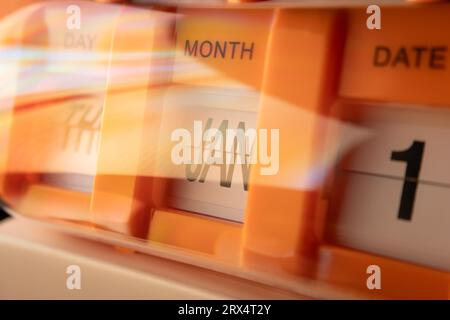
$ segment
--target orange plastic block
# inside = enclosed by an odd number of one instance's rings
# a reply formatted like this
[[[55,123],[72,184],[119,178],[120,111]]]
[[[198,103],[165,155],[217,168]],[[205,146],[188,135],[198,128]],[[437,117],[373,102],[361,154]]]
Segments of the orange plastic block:
[[[217,219],[206,219],[200,216],[188,213],[157,210],[154,212],[149,233],[149,240],[171,245],[211,255],[221,260],[232,262],[237,264],[239,261],[242,227],[238,224]]]
[[[319,264],[317,278],[330,284],[353,290],[360,293],[364,297],[400,299],[448,299],[450,296],[450,278],[447,273],[430,269],[375,255],[365,253],[348,249],[325,245],[320,247]],[[371,265],[375,265],[380,267],[381,275],[381,290],[368,289],[367,284],[367,279],[371,276],[367,272],[367,268]]]
[[[90,194],[86,193],[78,192],[41,184],[34,184],[29,187],[26,195],[14,210],[28,216],[38,218],[50,218],[75,222],[80,222],[91,225],[91,221],[89,216]]]
[[[0,10],[0,18],[3,18],[8,15],[13,13],[17,10],[28,5],[39,2],[37,1],[39,0],[17,0],[19,1],[9,2],[5,3]]]
[[[91,211],[96,222],[100,225],[118,231],[144,237],[148,230],[148,222],[150,217],[149,200],[154,179],[148,177],[152,177],[152,159],[154,159],[159,125],[158,119],[165,87],[170,76],[171,61],[167,56],[172,44],[174,16],[168,13],[129,8],[123,12],[117,24],[109,73],[107,94],[103,113],[99,154],[92,198]],[[128,55],[133,59],[127,59]]]
[[[344,97],[389,101],[448,105],[450,101],[450,92],[447,85],[450,80],[450,22],[447,18],[450,11],[450,5],[434,5],[427,7],[383,8],[382,15],[382,30],[368,30],[365,23],[367,16],[363,10],[352,10],[349,15],[349,26],[344,59],[340,93]]]
[[[326,113],[335,96],[336,78],[339,65],[341,22],[338,13],[324,10],[277,10],[271,35],[269,58],[266,65],[262,90],[263,96],[259,112],[258,128],[279,129],[279,172],[274,175],[260,175],[261,164],[257,164],[251,169],[250,190],[244,225],[243,246],[243,263],[247,266],[263,269],[295,273],[309,272],[315,258],[319,237],[317,224],[319,220],[315,213],[316,197],[322,182],[314,175],[321,164],[321,134],[327,123]]]
[[[7,175],[4,181],[5,200],[11,204],[25,197],[29,186],[36,183],[45,184],[45,175],[76,175],[91,176],[95,173],[96,150],[105,83],[107,66],[115,21],[121,8],[82,2],[74,2],[83,12],[83,25],[78,29],[60,28],[66,25],[67,15],[67,3],[53,2],[27,8],[16,15],[9,16],[4,26],[15,25],[14,29],[3,40],[6,45],[17,46],[27,53],[18,63],[13,105],[10,122],[9,140],[5,171]],[[101,17],[105,22],[100,29],[96,27],[96,23]],[[53,59],[60,53],[67,59]],[[90,59],[79,59],[81,55]],[[91,52],[98,52],[97,57]]]
[[[171,130],[181,126],[193,127],[192,119],[202,120],[211,115],[215,126],[223,120],[232,122],[244,114],[247,118],[237,119],[249,125],[254,111],[253,104],[257,107],[267,54],[267,48],[273,14],[273,10],[252,10],[180,9],[178,12],[176,33],[177,37],[172,82],[164,107],[165,115],[158,148],[159,156],[153,160],[158,164],[158,185],[153,187],[152,196],[153,213],[150,223],[149,239],[204,253],[239,263],[240,244],[242,225],[238,223],[212,218],[213,212],[204,214],[188,208],[174,208],[167,199],[176,188],[177,182],[186,182],[184,167],[175,168],[170,157],[173,142],[169,141]],[[222,196],[230,197],[226,188],[203,193],[203,203],[213,202]],[[190,98],[193,108],[183,110],[179,103]],[[197,181],[180,188],[194,188],[202,185]],[[218,178],[209,174],[207,182],[219,183]],[[208,116],[194,109],[198,105],[203,106]],[[228,96],[242,97],[238,103]],[[213,203],[216,207],[224,204]],[[209,198],[214,191],[221,194],[215,194]],[[178,114],[173,110],[181,110]],[[230,216],[224,219],[232,220]],[[190,196],[184,195],[185,199]]]
[[[173,80],[176,83],[213,87],[231,87],[238,88],[244,86],[249,86],[256,89],[260,88],[262,82],[270,29],[273,16],[273,10],[209,9],[178,9],[176,52],[175,63],[177,67]]]

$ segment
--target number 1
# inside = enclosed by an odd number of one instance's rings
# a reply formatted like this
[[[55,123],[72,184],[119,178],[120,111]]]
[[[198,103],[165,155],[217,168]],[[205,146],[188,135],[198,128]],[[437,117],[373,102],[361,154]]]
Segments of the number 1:
[[[401,151],[393,151],[391,154],[391,160],[396,161],[403,161],[407,163],[399,210],[398,213],[398,218],[404,220],[411,220],[416,193],[418,181],[423,155],[425,144],[425,142],[414,140],[412,145],[407,150]]]

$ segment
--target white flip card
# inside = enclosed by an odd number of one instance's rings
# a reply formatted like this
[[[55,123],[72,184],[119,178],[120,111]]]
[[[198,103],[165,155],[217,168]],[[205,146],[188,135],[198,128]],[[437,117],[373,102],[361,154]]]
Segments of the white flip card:
[[[205,132],[210,128],[221,130],[241,128],[245,130],[256,129],[257,110],[260,97],[256,91],[220,88],[208,88],[192,86],[177,86],[168,92],[163,113],[160,135],[160,152],[169,155],[179,155],[173,149],[182,142],[180,136],[176,134],[176,130],[187,130],[189,137],[187,145],[193,164],[178,163],[169,157],[164,157],[162,175],[169,176],[173,179],[169,186],[167,197],[169,207],[238,222],[243,222],[246,203],[250,165],[248,161],[252,150],[252,146],[248,139],[238,147],[247,148],[244,159],[240,163],[236,161],[228,163],[226,157],[233,155],[237,161],[236,149],[225,147],[226,142],[217,144],[196,143],[205,139]],[[204,156],[205,152],[208,148],[215,151],[217,155],[225,150],[224,165],[208,164]],[[198,155],[200,163],[194,163]]]
[[[338,175],[344,176],[346,181],[338,212],[332,212],[336,215],[330,228],[334,241],[341,245],[422,265],[450,271],[450,109],[443,107],[376,105],[357,104],[345,106],[349,108],[359,108],[363,117],[358,121],[358,125],[368,128],[373,132],[370,138],[354,149],[350,157],[338,171]]]

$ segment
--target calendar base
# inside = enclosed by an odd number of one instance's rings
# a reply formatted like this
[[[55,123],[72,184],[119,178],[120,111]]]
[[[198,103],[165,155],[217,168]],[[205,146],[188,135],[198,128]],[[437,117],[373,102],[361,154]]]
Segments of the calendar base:
[[[66,235],[48,227],[20,218],[10,218],[0,222],[0,299],[297,299],[303,297],[256,283],[216,272],[160,258],[118,250],[110,246]],[[81,289],[67,289],[67,278],[73,275],[66,273],[68,266],[79,265]]]

